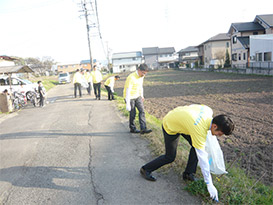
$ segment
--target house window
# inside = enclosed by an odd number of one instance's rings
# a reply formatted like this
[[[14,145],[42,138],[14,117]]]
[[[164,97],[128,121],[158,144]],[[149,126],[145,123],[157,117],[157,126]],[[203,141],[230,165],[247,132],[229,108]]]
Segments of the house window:
[[[264,55],[264,61],[271,61],[272,52],[265,52]]]
[[[243,53],[243,60],[246,60],[246,53]]]
[[[238,59],[240,62],[241,58],[241,54],[238,54]]]
[[[236,44],[237,42],[237,36],[234,36],[233,39],[233,44]]]
[[[262,53],[256,53],[256,61],[262,61]]]
[[[236,54],[232,54],[232,59],[233,61],[237,61],[237,54],[235,53]]]
[[[226,47],[229,48],[229,42],[226,42]]]

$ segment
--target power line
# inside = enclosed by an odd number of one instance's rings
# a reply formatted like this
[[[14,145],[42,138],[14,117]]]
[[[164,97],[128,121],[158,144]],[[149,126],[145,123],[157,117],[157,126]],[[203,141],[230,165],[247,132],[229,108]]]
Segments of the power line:
[[[99,37],[98,41],[99,40],[100,40],[103,51],[105,58],[107,58],[107,56],[100,29],[100,23],[98,13],[97,0],[90,0],[87,2],[86,0],[82,0],[81,3],[81,7],[84,9],[80,12],[84,12],[84,17],[85,15],[87,29],[88,35],[89,41],[88,39],[89,49],[91,53],[91,48],[90,44],[91,42],[90,37],[94,38]],[[91,56],[90,58],[92,58]]]

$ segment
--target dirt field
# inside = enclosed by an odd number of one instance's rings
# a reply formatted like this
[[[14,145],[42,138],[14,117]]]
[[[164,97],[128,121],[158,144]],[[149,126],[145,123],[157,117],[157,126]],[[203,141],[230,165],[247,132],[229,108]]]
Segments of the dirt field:
[[[214,115],[223,114],[228,114],[232,119],[236,125],[234,135],[230,136],[224,136],[219,139],[226,161],[231,163],[235,160],[244,168],[249,175],[254,177],[269,185],[273,185],[272,174],[273,168],[272,164],[273,138],[273,131],[272,127],[273,121],[272,103],[273,77],[247,75],[227,74],[208,72],[192,72],[182,71],[166,70],[164,71],[157,71],[149,72],[144,81],[145,110],[149,113],[161,119],[172,109],[178,106],[193,104],[204,104],[209,106],[214,110]],[[115,90],[121,96],[123,89],[127,74],[123,74],[121,80],[116,83]]]

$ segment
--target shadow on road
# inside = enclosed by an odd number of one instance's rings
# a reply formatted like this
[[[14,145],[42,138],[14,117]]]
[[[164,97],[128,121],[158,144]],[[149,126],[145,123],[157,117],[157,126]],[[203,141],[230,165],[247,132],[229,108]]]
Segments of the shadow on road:
[[[65,184],[68,179],[75,180],[83,180],[89,177],[90,173],[86,167],[57,167],[49,166],[51,167],[41,166],[34,167],[20,166],[16,166],[14,167],[4,168],[0,170],[0,181],[8,182],[12,184],[13,186],[24,187],[46,188],[51,189],[70,191],[75,192],[79,191],[80,187],[73,187],[65,185]]]
[[[16,132],[10,133],[0,134],[0,140],[13,139],[18,139],[37,138],[56,138],[62,136],[66,136],[85,137],[110,137],[125,136],[124,134],[128,133],[128,134],[130,133],[126,130],[122,132],[98,132],[82,133],[78,133],[64,132],[61,130],[52,130],[47,132],[43,130],[44,131],[40,131],[20,132]]]

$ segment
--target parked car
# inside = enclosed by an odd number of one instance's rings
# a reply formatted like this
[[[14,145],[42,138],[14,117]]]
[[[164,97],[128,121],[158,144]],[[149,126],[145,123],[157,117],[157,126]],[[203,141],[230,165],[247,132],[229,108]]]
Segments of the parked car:
[[[59,82],[59,84],[66,83],[70,83],[71,81],[70,76],[71,75],[67,72],[63,73],[60,73],[58,78]]]
[[[35,92],[35,87],[36,89],[37,85],[27,80],[19,78],[15,76],[11,76],[11,84],[9,81],[9,77],[7,76],[0,76],[0,92],[2,92],[6,89],[7,89],[9,93],[17,92],[22,93],[23,93],[29,101],[31,93],[31,92]]]

